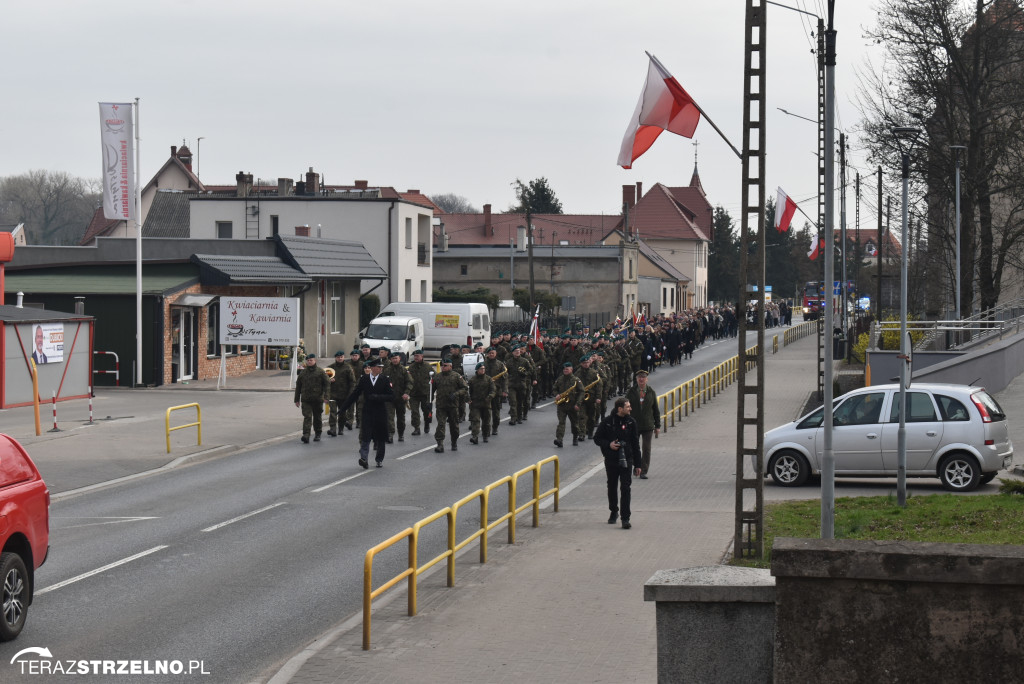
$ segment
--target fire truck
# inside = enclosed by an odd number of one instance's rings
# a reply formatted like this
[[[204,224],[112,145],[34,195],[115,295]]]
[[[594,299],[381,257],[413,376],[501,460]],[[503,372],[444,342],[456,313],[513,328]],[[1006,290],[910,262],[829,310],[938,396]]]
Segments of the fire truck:
[[[805,283],[801,296],[801,306],[804,321],[816,320],[822,317],[824,310],[825,302],[824,283],[821,281],[813,281]]]

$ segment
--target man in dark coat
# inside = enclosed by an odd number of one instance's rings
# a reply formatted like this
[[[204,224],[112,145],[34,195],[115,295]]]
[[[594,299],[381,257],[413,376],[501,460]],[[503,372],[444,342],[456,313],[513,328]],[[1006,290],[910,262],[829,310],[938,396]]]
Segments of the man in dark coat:
[[[630,529],[631,476],[641,474],[641,457],[637,421],[630,416],[631,405],[623,396],[615,400],[615,410],[598,425],[593,440],[601,449],[604,459],[607,478],[609,508],[611,512],[608,523],[614,525],[621,511],[622,529]],[[621,498],[617,495],[621,487]]]
[[[387,377],[382,375],[383,361],[378,358],[368,361],[369,373],[360,377],[351,393],[339,410],[342,412],[362,397],[364,402],[360,436],[359,465],[368,469],[368,456],[371,439],[375,444],[375,458],[377,468],[382,467],[388,435],[388,418],[386,404],[395,400],[394,389]]]

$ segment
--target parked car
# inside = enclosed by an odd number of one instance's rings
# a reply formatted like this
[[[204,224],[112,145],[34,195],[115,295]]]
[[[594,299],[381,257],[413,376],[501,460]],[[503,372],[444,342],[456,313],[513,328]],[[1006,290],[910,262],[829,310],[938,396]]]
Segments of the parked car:
[[[0,433],[0,550],[0,580],[2,584],[2,614],[0,618],[0,641],[14,640],[23,629],[34,592],[35,572],[46,560],[49,547],[49,514],[50,494],[39,472],[23,447],[12,437]]]
[[[969,491],[992,480],[998,471],[1012,466],[1013,450],[1005,414],[994,398],[984,388],[950,384],[914,384],[907,392],[907,418],[905,422],[906,470],[907,477],[938,477],[946,489],[959,492]],[[832,442],[836,476],[869,476],[892,477],[897,476],[899,411],[899,385],[868,386],[850,392],[834,400]],[[766,432],[764,438],[765,471],[780,486],[799,486],[820,472],[824,449],[823,407],[799,419]]]

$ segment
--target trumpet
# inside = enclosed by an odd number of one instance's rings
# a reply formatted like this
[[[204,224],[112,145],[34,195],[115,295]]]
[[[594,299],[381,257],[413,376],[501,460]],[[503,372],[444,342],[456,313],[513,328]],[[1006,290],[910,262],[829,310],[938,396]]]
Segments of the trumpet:
[[[577,387],[579,383],[575,383],[563,392],[556,396],[554,403],[559,406],[567,403],[570,401],[572,393]]]
[[[596,380],[589,384],[584,387],[584,401],[589,401],[590,398],[589,391],[591,389],[596,385],[601,382],[601,377],[598,373]]]

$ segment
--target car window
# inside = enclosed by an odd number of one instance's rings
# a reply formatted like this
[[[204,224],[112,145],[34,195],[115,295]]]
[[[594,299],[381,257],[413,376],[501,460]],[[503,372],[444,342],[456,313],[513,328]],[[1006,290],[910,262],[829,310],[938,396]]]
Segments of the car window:
[[[880,418],[882,405],[885,396],[885,392],[871,392],[852,396],[845,401],[833,412],[833,423],[838,426],[851,425],[862,425],[878,423]]]
[[[968,410],[965,405],[956,399],[945,395],[936,394],[935,398],[939,406],[940,412],[944,421],[970,421],[970,416]]]
[[[991,420],[996,421],[1005,420],[1006,416],[997,401],[986,391],[982,390],[978,390],[971,395],[974,401],[984,406],[987,410]]]
[[[823,409],[819,407],[819,409],[805,418],[798,424],[797,429],[804,429],[817,428],[821,426],[823,421]]]
[[[1,439],[0,444],[0,487],[4,487],[29,480],[33,478],[33,470],[26,455],[14,444],[8,439]]]
[[[906,422],[910,423],[915,422],[933,422],[937,420],[933,403],[929,394],[922,392],[907,392],[908,417]],[[899,423],[899,397],[898,393],[894,392],[889,422],[894,423]]]

